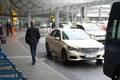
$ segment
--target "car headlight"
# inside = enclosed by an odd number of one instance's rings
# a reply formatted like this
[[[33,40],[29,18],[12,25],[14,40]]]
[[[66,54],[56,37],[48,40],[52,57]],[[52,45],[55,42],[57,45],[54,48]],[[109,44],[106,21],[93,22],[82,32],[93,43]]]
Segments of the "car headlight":
[[[74,51],[79,52],[79,49],[71,46],[68,46],[68,49]]]
[[[90,35],[92,39],[95,39],[95,35]]]
[[[104,47],[103,47],[99,49],[99,51],[103,51],[104,49]]]

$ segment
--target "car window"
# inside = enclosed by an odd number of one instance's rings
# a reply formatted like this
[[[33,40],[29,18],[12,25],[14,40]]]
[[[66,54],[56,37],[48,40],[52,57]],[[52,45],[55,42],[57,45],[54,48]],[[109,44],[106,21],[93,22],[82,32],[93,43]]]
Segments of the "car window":
[[[98,25],[94,24],[84,24],[82,25],[86,31],[98,31],[102,30]]]
[[[58,30],[54,30],[50,35],[54,37],[60,37],[60,31]]]
[[[50,35],[50,36],[54,36],[56,33],[56,31],[53,31]]]
[[[84,30],[85,30],[82,25],[77,25],[77,28]]]
[[[110,40],[120,40],[120,20],[114,20],[112,24],[112,27],[110,27],[108,33],[110,35],[107,35],[107,39]]]
[[[90,39],[89,35],[83,31],[81,30],[67,30],[62,32],[62,36],[63,40],[75,40],[86,39]]]
[[[69,39],[65,32],[63,30],[62,32],[62,36],[63,34],[62,38],[65,40]]]

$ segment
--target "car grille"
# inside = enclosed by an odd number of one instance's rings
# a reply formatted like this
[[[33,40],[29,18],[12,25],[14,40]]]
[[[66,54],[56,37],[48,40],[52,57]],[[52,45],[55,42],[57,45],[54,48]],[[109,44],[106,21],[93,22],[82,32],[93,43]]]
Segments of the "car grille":
[[[87,53],[85,54],[90,53],[95,53],[99,51],[99,48],[80,48],[80,52]]]
[[[96,35],[96,37],[105,37],[105,35]]]

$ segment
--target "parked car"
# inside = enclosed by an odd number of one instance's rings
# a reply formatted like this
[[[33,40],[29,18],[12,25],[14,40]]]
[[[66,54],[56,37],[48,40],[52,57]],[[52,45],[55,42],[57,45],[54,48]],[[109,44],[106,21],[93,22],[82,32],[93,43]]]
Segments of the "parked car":
[[[84,23],[80,25],[76,25],[78,26],[78,28],[85,30],[91,37],[91,38],[103,43],[104,43],[106,34],[106,31],[102,30],[98,25],[91,23]]]
[[[48,33],[48,25],[45,23],[41,23],[39,27],[38,25],[41,35],[47,35]]]
[[[95,23],[99,26],[100,26],[101,29],[105,31],[106,31],[107,27],[108,21],[102,21],[97,23]]]
[[[91,39],[89,35],[83,30],[79,29],[65,29],[60,28],[53,30],[50,34],[46,36],[45,42],[46,46],[46,52],[48,57],[49,55],[49,57],[54,53],[62,58],[62,62],[65,63],[67,63],[69,61],[73,61],[88,60],[97,60],[97,62],[102,62],[104,53],[104,45],[101,43],[95,40]]]

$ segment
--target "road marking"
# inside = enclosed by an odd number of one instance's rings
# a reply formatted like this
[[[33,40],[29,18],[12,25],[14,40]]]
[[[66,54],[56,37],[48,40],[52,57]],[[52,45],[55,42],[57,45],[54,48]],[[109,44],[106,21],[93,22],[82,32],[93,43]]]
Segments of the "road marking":
[[[31,58],[31,56],[11,56],[7,58],[12,59],[20,59],[23,58],[21,59],[26,58]],[[39,59],[43,61],[44,60],[46,60],[46,58],[40,58],[36,57]]]
[[[7,57],[10,58],[31,58],[31,56],[9,56],[11,57]]]
[[[48,59],[45,58],[38,58],[43,61]]]

